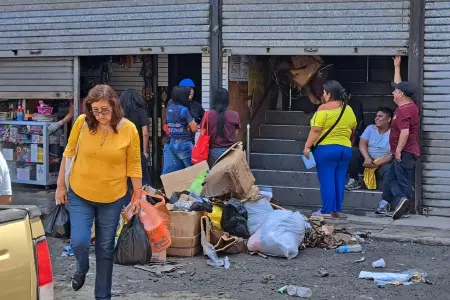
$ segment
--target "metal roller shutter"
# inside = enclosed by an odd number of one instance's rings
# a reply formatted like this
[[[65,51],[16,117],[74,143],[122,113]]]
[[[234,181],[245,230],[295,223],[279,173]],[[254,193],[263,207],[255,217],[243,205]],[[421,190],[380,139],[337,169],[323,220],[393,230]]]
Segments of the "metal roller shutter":
[[[143,63],[139,60],[130,65],[132,66],[122,66],[118,63],[112,63],[112,71],[111,75],[110,86],[120,95],[124,90],[129,89],[135,89],[141,92],[143,88],[144,84],[143,78],[140,75],[140,71]]]
[[[423,162],[423,201],[425,208],[429,208],[429,215],[437,215],[450,216],[450,1],[432,1],[426,0],[425,27],[424,89],[423,114],[423,153],[422,158]]]
[[[410,11],[410,1],[400,0],[347,0],[341,1],[323,0],[223,0],[222,14],[223,18],[223,47],[231,50],[232,54],[245,54],[262,55],[266,54],[283,55],[299,55],[306,54],[329,55],[406,55],[409,35]]]
[[[0,99],[73,99],[74,85],[74,59],[70,57],[49,57],[47,58],[0,58]]]
[[[74,0],[51,1],[47,0],[2,0],[0,4],[0,57],[25,56],[63,56],[106,55],[172,53],[201,53],[203,47],[208,46],[209,34],[209,0],[130,0],[126,1]]]

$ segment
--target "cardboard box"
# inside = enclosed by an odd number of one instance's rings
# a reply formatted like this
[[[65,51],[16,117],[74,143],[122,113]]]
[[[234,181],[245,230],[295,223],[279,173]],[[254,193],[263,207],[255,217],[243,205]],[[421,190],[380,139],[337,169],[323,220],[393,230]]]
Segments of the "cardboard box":
[[[181,192],[187,190],[195,179],[204,171],[209,169],[207,162],[205,161],[202,162],[185,169],[167,174],[161,176],[161,178],[164,188],[165,193],[168,198],[170,198],[174,192]]]
[[[169,213],[171,218],[170,235],[176,237],[183,237],[192,238],[200,233],[200,220],[202,216],[202,212],[188,212],[170,211]]]
[[[192,248],[200,244],[200,240],[201,234],[197,234],[196,236],[192,237],[181,237],[171,236],[171,248]]]
[[[172,248],[172,247],[167,249],[167,254],[168,256],[181,257],[192,257],[200,253],[202,248],[201,249],[201,245],[197,245],[197,246],[190,248]]]
[[[220,157],[211,170],[205,182],[202,194],[207,197],[213,197],[222,196],[231,193],[233,197],[236,197],[240,199],[245,199],[253,197],[257,195],[258,189],[255,185],[255,179],[251,171],[247,162],[245,153],[242,149],[242,144],[238,143],[232,147]]]

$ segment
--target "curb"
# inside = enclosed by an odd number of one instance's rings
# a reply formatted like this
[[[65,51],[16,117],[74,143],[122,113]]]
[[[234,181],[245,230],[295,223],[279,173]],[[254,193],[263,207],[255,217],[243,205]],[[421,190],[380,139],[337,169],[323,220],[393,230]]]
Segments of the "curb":
[[[388,241],[392,241],[404,243],[412,243],[424,245],[435,246],[450,246],[450,238],[445,238],[423,237],[408,237],[396,235],[386,234],[381,234],[383,233],[376,235],[371,235],[370,238],[376,240]]]

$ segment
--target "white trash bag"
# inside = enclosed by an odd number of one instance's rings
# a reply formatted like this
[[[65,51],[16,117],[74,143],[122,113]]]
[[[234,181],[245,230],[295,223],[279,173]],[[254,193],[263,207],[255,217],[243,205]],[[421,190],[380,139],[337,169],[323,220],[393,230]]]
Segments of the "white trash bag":
[[[248,214],[248,219],[247,224],[250,234],[253,235],[263,224],[266,221],[269,214],[274,211],[270,203],[270,202],[266,196],[257,201],[248,201],[243,204],[246,209]]]
[[[306,223],[305,219],[299,212],[295,212],[284,210],[275,210],[268,215],[266,220],[263,224],[250,238],[247,245],[250,252],[259,252],[267,255],[274,256],[285,257],[289,259],[295,258],[298,254],[299,248],[301,243],[304,238]]]

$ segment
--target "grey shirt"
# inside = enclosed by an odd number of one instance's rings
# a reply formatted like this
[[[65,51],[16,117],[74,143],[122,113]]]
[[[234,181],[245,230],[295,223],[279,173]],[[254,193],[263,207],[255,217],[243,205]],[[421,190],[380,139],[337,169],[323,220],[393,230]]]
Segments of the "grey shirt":
[[[389,142],[390,130],[389,130],[382,134],[380,134],[376,125],[369,125],[362,134],[360,138],[363,139],[368,140],[368,152],[371,158],[374,159],[382,158],[386,156],[390,153],[390,146]]]
[[[5,159],[4,158],[2,153],[0,151],[0,196],[8,196],[12,195],[11,183],[9,171],[8,166]]]

